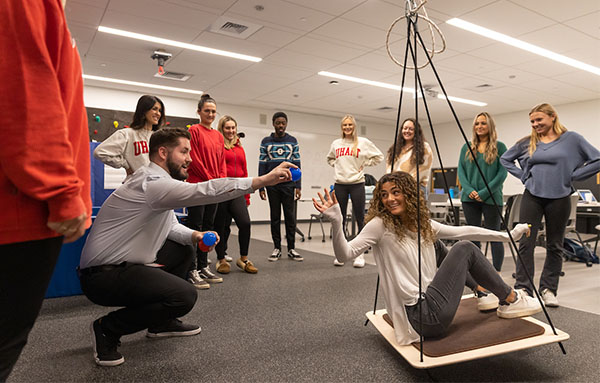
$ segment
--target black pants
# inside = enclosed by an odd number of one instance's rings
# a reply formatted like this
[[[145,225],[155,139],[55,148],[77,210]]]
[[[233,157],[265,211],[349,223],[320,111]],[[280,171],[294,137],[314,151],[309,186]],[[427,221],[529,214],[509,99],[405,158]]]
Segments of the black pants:
[[[225,202],[219,203],[215,220],[215,228],[221,238],[215,248],[218,260],[224,259],[227,248],[227,244],[230,233],[229,227],[231,223],[232,217],[235,221],[239,232],[238,237],[240,252],[240,256],[247,256],[251,233],[251,223],[246,203],[245,196],[241,196]]]
[[[519,240],[519,252],[524,265],[517,261],[515,288],[524,288],[533,296],[533,289],[526,276],[525,269],[533,279],[534,275],[534,251],[538,232],[541,226],[542,215],[545,219],[546,235],[546,258],[540,280],[539,290],[548,289],[556,295],[558,287],[560,273],[562,269],[562,260],[564,235],[571,208],[570,196],[558,199],[550,199],[533,196],[529,191],[525,190],[521,204],[520,213],[520,222],[532,224],[530,237],[524,236]]]
[[[215,226],[214,225],[218,204],[211,204],[209,205],[204,205],[188,207],[187,226],[192,229],[198,231],[209,231],[214,230]],[[192,263],[192,269],[195,262],[196,269],[199,270],[208,266],[208,253],[200,250],[199,246],[196,249],[197,261]]]
[[[445,334],[455,315],[459,305],[469,273],[478,284],[490,291],[502,301],[510,294],[511,289],[501,278],[490,263],[473,243],[468,241],[458,241],[450,250],[441,264],[432,281],[427,288],[423,297],[416,305],[406,306],[406,311],[409,322],[416,331],[426,337],[438,337]],[[419,306],[421,306],[422,318],[420,321]]]
[[[493,230],[499,231],[501,227],[501,218],[496,205],[490,205],[477,201],[471,202],[462,202],[462,206],[465,218],[468,225],[483,227]],[[497,271],[501,271],[504,258],[504,246],[502,242],[491,242],[492,259],[494,267]],[[479,241],[472,241],[479,247],[481,247]],[[483,226],[482,223],[482,215],[483,217]]]
[[[351,198],[353,214],[356,220],[359,232],[361,231],[364,225],[365,205],[365,193],[364,182],[357,184],[343,184],[335,183],[334,187],[337,200],[338,200],[343,219],[343,226],[345,229],[347,222],[346,224],[348,197]]]
[[[181,245],[173,241],[167,240],[157,255],[157,263],[165,266],[160,268],[127,263],[106,271],[93,272],[89,274],[82,270],[80,278],[83,292],[92,302],[99,305],[112,307],[119,306],[123,307],[104,316],[102,320],[103,329],[110,334],[118,337],[152,327],[161,325],[169,320],[180,317],[188,313],[193,307],[197,298],[196,288],[185,279],[194,256],[194,251],[192,246]]]
[[[0,275],[0,382],[6,381],[27,342],[28,336],[38,315],[62,246],[62,237],[40,240],[0,245],[1,262]]]
[[[288,250],[295,248],[295,234],[296,228],[295,205],[295,187],[278,185],[266,188],[270,207],[270,218],[272,239],[275,248],[281,249],[281,210],[282,206],[285,220],[285,225],[287,245]]]

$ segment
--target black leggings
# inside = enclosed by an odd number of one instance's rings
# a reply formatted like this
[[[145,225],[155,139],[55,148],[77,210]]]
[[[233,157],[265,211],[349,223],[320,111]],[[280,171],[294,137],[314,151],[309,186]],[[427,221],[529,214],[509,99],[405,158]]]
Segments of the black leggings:
[[[208,205],[203,205],[188,207],[187,226],[193,230],[200,231],[209,231],[214,230],[214,223],[218,204],[212,204]],[[195,267],[198,271],[208,266],[208,253],[201,251],[199,247],[196,247],[197,261],[192,263],[191,270]]]
[[[230,232],[229,227],[232,217],[235,221],[239,231],[238,236],[240,256],[247,256],[251,234],[251,223],[246,203],[245,196],[241,196],[225,202],[219,203],[215,220],[215,229],[218,233],[220,237],[220,241],[215,248],[218,260],[224,259],[227,248],[227,244]]]
[[[57,237],[48,239],[0,245],[1,263],[0,270],[0,330],[0,382],[5,382],[20,355],[23,348],[27,342],[28,336],[38,316],[41,306],[61,249],[63,237]]]
[[[343,184],[335,183],[334,188],[336,197],[338,201],[343,218],[343,227],[346,228],[346,222],[348,198],[350,196],[352,203],[352,210],[358,226],[358,232],[360,232],[364,225],[365,203],[365,184],[364,183],[352,184]]]
[[[515,289],[523,288],[527,290],[529,294],[533,296],[533,290],[524,270],[534,279],[534,252],[536,239],[541,225],[542,217],[545,217],[546,237],[546,258],[540,280],[539,290],[548,289],[556,295],[558,287],[560,273],[562,269],[563,239],[571,208],[570,196],[557,199],[550,199],[533,196],[529,191],[525,190],[521,204],[520,213],[520,222],[532,224],[530,236],[522,236],[519,242],[519,252],[524,265],[517,261]]]

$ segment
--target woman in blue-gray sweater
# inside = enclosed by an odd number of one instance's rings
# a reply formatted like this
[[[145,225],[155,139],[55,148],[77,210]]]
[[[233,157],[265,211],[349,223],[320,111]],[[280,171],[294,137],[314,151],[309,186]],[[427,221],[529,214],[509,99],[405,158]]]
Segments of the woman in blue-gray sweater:
[[[483,218],[483,227],[496,231],[500,230],[501,218],[497,206],[502,206],[502,196],[503,184],[507,176],[507,170],[500,164],[499,159],[506,151],[505,144],[497,140],[497,134],[493,118],[486,112],[480,112],[473,121],[473,129],[471,142],[462,147],[459,158],[458,175],[462,190],[461,202],[467,224],[481,227]],[[498,242],[491,243],[493,265],[497,272],[501,271],[504,255],[504,248],[502,243]],[[478,164],[491,190],[491,195],[486,186],[484,180],[480,174],[477,166]],[[469,150],[469,146],[475,155],[475,160]]]
[[[525,187],[520,210],[520,220],[532,224],[531,235],[519,241],[519,252],[524,263],[517,262],[515,289],[524,289],[533,296],[532,287],[527,278],[525,270],[534,278],[534,261],[533,256],[537,234],[543,217],[545,218],[547,245],[547,253],[540,281],[539,290],[546,306],[557,307],[559,302],[556,298],[560,273],[562,268],[562,247],[566,226],[571,209],[570,195],[574,191],[572,181],[585,179],[600,171],[600,152],[577,133],[568,131],[559,121],[556,111],[551,105],[545,103],[535,106],[529,113],[532,130],[530,135],[520,140],[501,157],[500,162],[512,175],[520,179]],[[515,166],[516,159],[520,167]]]

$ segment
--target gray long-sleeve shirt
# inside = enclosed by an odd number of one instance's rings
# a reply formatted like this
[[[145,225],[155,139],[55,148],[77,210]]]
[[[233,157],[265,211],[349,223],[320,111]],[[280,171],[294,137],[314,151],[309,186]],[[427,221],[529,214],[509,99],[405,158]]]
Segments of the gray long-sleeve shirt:
[[[554,199],[566,197],[573,192],[572,181],[585,179],[600,171],[600,152],[576,132],[568,131],[555,140],[549,143],[538,142],[536,150],[530,158],[529,153],[529,140],[521,140],[502,155],[500,162],[512,175],[520,179],[530,193],[537,197]],[[520,168],[515,165],[515,160],[519,163]]]
[[[148,264],[155,261],[157,253],[167,238],[182,244],[192,244],[192,230],[178,223],[173,210],[182,207],[217,203],[235,198],[253,192],[251,178],[222,178],[194,184],[175,180],[161,167],[151,162],[148,166],[139,169],[105,201],[94,222],[82,252],[80,264],[81,269],[93,266],[126,262]]]

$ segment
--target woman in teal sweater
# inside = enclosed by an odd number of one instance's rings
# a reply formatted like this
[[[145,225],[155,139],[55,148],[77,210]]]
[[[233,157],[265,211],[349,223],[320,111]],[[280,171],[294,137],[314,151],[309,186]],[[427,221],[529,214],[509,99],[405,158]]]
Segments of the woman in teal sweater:
[[[483,216],[483,227],[496,231],[500,230],[501,218],[496,205],[501,207],[503,202],[503,184],[507,176],[507,171],[498,160],[507,149],[504,143],[497,140],[497,134],[494,121],[487,112],[483,112],[474,117],[472,139],[469,145],[476,157],[474,161],[466,143],[462,148],[459,159],[458,174],[459,180],[462,187],[462,195],[461,200],[465,218],[468,225],[482,226],[482,214]],[[504,248],[502,243],[498,242],[491,242],[493,266],[500,273],[504,257]],[[477,168],[477,163],[480,167],[491,190],[491,196]],[[481,246],[477,241],[476,245]]]

